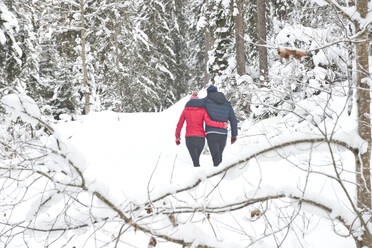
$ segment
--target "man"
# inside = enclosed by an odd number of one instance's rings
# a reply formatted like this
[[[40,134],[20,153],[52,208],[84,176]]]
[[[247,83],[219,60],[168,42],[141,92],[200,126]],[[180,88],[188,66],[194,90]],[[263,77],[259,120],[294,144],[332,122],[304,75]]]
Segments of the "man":
[[[233,109],[230,103],[226,99],[223,93],[217,91],[217,86],[212,85],[207,88],[207,97],[203,99],[205,107],[210,118],[215,121],[223,122],[230,121],[231,131],[231,144],[235,143],[237,136],[237,120]],[[211,154],[214,166],[218,166],[222,161],[222,154],[226,144],[227,136],[227,129],[219,128],[210,126],[207,124],[205,129],[206,133],[207,141]]]

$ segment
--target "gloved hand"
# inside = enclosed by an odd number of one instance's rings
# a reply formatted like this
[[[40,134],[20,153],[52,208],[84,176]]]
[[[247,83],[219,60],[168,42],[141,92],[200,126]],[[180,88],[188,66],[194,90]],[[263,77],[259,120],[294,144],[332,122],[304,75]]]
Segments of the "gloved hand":
[[[234,144],[236,142],[237,138],[237,136],[231,136],[231,144]]]
[[[180,138],[176,138],[176,145],[180,145],[181,142],[180,141],[181,139]]]
[[[228,122],[224,122],[224,124],[223,128],[227,129],[228,127]]]

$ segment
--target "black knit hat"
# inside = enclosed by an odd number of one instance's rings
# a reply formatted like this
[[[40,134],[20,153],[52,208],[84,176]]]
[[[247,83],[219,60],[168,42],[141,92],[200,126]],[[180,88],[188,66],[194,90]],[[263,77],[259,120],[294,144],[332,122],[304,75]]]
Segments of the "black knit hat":
[[[207,90],[208,94],[210,92],[217,92],[217,87],[213,85],[212,85],[208,87]]]

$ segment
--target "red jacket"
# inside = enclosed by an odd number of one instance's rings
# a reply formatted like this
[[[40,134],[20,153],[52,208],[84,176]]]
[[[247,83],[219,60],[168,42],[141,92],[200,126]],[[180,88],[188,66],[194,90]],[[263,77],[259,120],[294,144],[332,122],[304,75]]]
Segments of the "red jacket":
[[[211,120],[207,112],[204,108],[198,107],[185,107],[179,119],[177,126],[175,136],[176,134],[176,139],[179,139],[180,137],[181,130],[183,126],[185,119],[187,123],[186,128],[186,137],[191,136],[200,136],[205,137],[206,135],[205,134],[203,122],[204,121],[206,122],[208,126],[218,127],[220,128],[224,128],[224,122],[219,122]]]

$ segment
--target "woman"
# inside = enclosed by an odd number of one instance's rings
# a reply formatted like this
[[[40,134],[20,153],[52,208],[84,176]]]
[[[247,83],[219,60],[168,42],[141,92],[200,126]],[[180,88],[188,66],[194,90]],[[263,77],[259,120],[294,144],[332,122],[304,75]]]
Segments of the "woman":
[[[204,128],[203,121],[208,124],[206,125],[221,128],[227,128],[228,124],[227,122],[219,122],[211,120],[208,115],[205,109],[203,100],[199,99],[197,92],[193,92],[191,98],[187,103],[179,119],[177,126],[175,135],[176,137],[176,144],[179,145],[180,143],[180,135],[185,119],[186,121],[186,145],[188,149],[193,162],[194,167],[200,167],[199,161],[200,155],[204,147],[205,143],[205,133]]]

